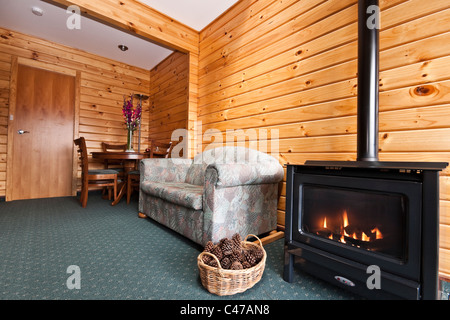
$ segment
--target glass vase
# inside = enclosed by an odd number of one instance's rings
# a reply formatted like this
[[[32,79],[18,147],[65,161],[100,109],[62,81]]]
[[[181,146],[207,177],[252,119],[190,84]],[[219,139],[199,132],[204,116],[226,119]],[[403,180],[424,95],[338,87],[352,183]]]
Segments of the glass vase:
[[[134,152],[133,145],[133,130],[127,130],[127,145],[126,152]]]

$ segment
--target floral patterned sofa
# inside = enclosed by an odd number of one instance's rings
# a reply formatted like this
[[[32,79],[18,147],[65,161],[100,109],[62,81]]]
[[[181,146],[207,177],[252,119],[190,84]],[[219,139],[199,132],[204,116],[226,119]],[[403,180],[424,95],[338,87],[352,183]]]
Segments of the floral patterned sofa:
[[[276,229],[277,216],[278,184],[283,179],[284,171],[278,160],[267,154],[255,150],[239,147],[223,147],[208,150],[198,155],[193,159],[176,159],[172,158],[160,159],[154,158],[142,160],[140,164],[140,179],[139,208],[140,216],[149,217],[203,246],[210,240],[215,243],[225,237],[230,237],[235,233],[240,233],[243,237],[249,234],[258,235]]]

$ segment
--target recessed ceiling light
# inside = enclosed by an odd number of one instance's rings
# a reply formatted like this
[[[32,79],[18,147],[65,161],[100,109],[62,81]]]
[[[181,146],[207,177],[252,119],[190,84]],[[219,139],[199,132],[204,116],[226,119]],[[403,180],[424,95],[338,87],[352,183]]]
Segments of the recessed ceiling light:
[[[128,49],[129,48],[125,45],[118,45],[118,48],[123,51],[127,51]]]
[[[35,14],[37,16],[42,16],[44,12],[41,8],[37,7],[32,7],[32,10],[31,10],[33,14]]]

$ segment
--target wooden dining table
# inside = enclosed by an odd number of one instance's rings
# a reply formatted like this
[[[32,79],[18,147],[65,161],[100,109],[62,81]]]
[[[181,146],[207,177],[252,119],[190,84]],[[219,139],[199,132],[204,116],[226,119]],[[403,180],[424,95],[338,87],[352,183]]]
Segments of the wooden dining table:
[[[139,160],[146,158],[150,156],[149,152],[140,152],[110,151],[105,152],[91,152],[92,158],[102,160],[119,160],[123,163],[124,175],[125,173],[124,180],[121,184],[118,195],[114,201],[113,201],[112,205],[119,203],[122,198],[126,193],[127,187],[127,178],[128,172],[136,169],[136,165]]]

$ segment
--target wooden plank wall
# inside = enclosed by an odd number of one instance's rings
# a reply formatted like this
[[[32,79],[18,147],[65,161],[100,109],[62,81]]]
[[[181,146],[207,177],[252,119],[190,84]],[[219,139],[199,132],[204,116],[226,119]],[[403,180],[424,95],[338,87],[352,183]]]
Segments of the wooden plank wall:
[[[203,130],[217,129],[223,132],[228,129],[278,129],[281,163],[302,163],[306,160],[356,160],[357,26],[357,0],[265,0],[241,0],[225,14],[211,24],[200,33],[199,69],[198,89],[199,93],[198,120],[202,122]],[[446,0],[381,0],[380,65],[380,161],[450,161],[450,3]],[[440,273],[450,277],[450,167],[441,174]],[[279,224],[284,225],[285,193],[284,187],[279,202]]]
[[[175,52],[150,71],[150,108],[149,135],[150,139],[163,142],[171,141],[172,132],[177,129],[187,129],[188,114],[189,80],[189,57],[187,53]]]
[[[102,141],[126,143],[126,134],[122,112],[123,95],[135,93],[148,95],[149,89],[150,75],[149,71],[61,45],[13,31],[0,28],[0,197],[5,195],[6,182],[7,134],[9,103],[9,84],[11,65],[11,58],[15,56],[32,60],[43,63],[51,69],[61,67],[74,70],[81,74],[81,82],[79,98],[80,102],[78,135],[86,138],[88,151],[100,151]],[[144,104],[141,140],[141,149],[148,147],[149,104],[147,100]],[[93,164],[94,169],[101,165]],[[137,147],[136,134],[134,141]]]
[[[190,142],[188,147],[189,149],[187,153],[186,152],[186,157],[193,158],[196,154],[199,149],[201,150],[201,133],[199,129],[198,122],[198,76],[199,72],[198,65],[199,60],[198,49],[197,52],[189,52],[189,101],[187,113],[188,113],[187,126],[189,133],[189,140]]]
[[[2,51],[0,46],[0,196],[5,196],[6,186],[7,143],[8,123],[9,97],[10,93],[9,89],[11,64],[11,54]]]

